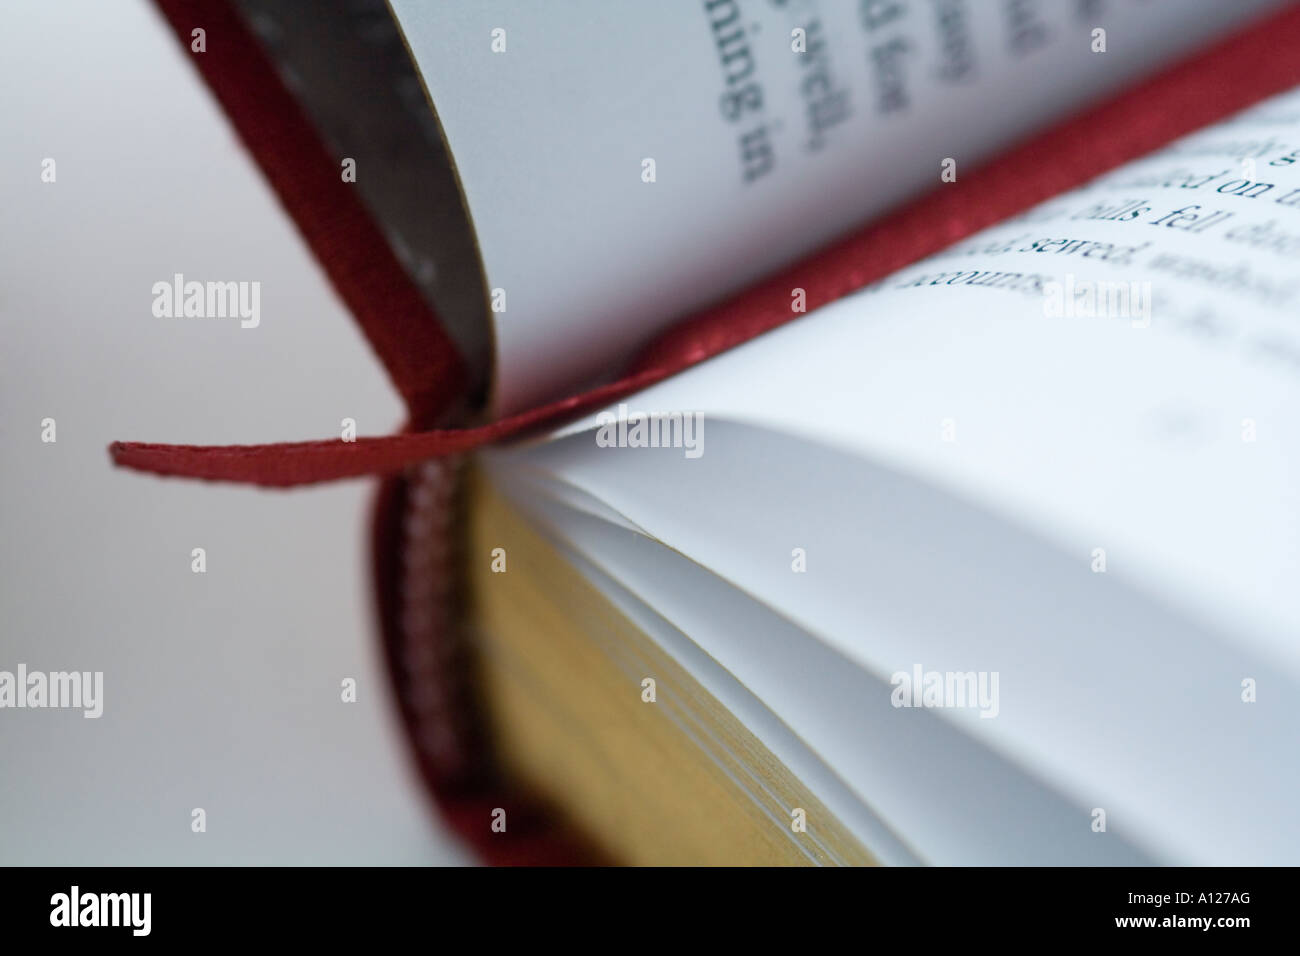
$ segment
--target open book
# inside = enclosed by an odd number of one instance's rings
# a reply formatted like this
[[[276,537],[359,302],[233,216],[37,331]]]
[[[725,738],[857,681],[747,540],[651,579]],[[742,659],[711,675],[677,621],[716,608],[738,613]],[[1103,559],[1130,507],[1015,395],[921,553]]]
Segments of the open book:
[[[545,796],[617,859],[641,862],[1121,863],[1296,862],[1300,692],[1300,91],[1277,97],[1116,170],[548,436],[481,453],[470,477],[467,565],[489,715],[505,771]],[[342,155],[355,157],[357,187],[471,363],[479,396],[496,415],[514,413],[602,379],[664,327],[921,192],[945,188],[1029,133],[1240,27],[1278,4],[1260,2],[699,0],[691,3],[550,5],[390,1],[398,32],[366,31],[342,15],[312,20],[319,44],[385,43],[395,74],[366,94],[372,158],[355,155],[342,120],[307,81],[302,99]],[[309,71],[312,44],[292,44],[280,3],[237,0],[289,73]],[[431,230],[400,185],[455,208]],[[383,162],[411,177],[366,175]],[[788,308],[803,312],[800,286],[790,287]]]

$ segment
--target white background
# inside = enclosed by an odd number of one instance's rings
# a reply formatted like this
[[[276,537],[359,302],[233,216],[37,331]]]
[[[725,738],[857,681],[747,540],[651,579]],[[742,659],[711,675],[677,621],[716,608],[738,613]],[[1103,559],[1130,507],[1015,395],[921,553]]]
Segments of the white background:
[[[0,600],[0,669],[104,671],[104,715],[92,721],[77,711],[0,709],[0,864],[225,863],[454,863],[469,858],[434,822],[415,779],[383,671],[370,601],[366,533],[374,484],[364,481],[284,493],[152,478],[111,469],[105,447],[115,438],[224,444],[337,436],[341,417],[354,417],[362,434],[381,434],[400,424],[401,406],[371,352],[161,18],[147,2],[21,2],[6,4],[6,29],[0,32]],[[151,286],[176,272],[193,279],[262,282],[262,325],[244,330],[233,320],[153,318]],[[357,678],[359,702],[340,702],[340,681]],[[191,548],[207,549],[207,574],[191,573]],[[40,442],[40,421],[57,419],[57,444]],[[194,807],[207,812],[207,833],[190,832]],[[40,182],[45,157],[57,162],[57,183]]]

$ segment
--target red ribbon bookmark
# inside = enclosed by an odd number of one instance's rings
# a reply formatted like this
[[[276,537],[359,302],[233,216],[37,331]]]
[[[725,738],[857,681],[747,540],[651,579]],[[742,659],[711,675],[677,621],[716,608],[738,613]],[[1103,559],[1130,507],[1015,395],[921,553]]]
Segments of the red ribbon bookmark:
[[[458,406],[465,382],[464,361],[406,275],[354,192],[340,181],[331,156],[242,23],[224,2],[209,0],[157,0],[187,49],[190,26],[201,21],[220,39],[194,61],[348,307],[356,317],[408,407],[412,422],[405,433],[346,442],[339,439],[240,446],[207,446],[120,442],[109,447],[117,465],[156,474],[282,487],[400,471],[423,461],[462,452],[561,421],[617,400],[791,320],[790,289],[804,288],[809,311],[853,292],[955,242],[1300,82],[1300,8],[1293,6],[1017,146],[956,183],[944,185],[726,301],[685,319],[663,334],[615,381],[476,428],[439,428]]]

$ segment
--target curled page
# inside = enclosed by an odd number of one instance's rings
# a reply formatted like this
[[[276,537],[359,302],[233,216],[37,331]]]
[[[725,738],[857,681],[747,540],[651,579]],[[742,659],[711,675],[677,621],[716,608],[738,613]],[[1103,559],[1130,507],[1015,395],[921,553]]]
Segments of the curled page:
[[[629,352],[677,317],[737,289],[889,207],[988,158],[1000,147],[1278,5],[1272,2],[1085,0],[969,2],[965,0],[679,0],[631,5],[582,0],[557,5],[490,2],[429,4],[413,0],[390,3],[441,128],[479,255],[483,287],[470,314],[451,315],[452,323],[491,323],[490,373],[494,411],[506,415],[613,372]]]
[[[998,676],[1001,696],[988,705],[936,711],[943,719],[1076,801],[1062,838],[1092,839],[1085,812],[1104,806],[1133,844],[1162,862],[1279,864],[1295,857],[1300,831],[1291,818],[1300,776],[1291,758],[1300,729],[1300,495],[1300,332],[1300,92],[1300,87],[1028,211],[568,428],[562,438],[498,454],[515,481],[542,474],[784,615],[880,683],[928,670]],[[917,794],[844,769],[865,746],[862,728],[894,725],[842,722],[813,744],[931,859],[957,863],[989,859],[985,846],[964,857],[958,831],[934,828],[948,811],[936,805],[917,818]],[[781,716],[794,728],[822,713],[818,706],[791,705]],[[1045,862],[1046,845],[1024,847],[1025,858]],[[1271,688],[1270,708],[1255,707],[1257,687]],[[881,704],[888,686],[861,691]]]

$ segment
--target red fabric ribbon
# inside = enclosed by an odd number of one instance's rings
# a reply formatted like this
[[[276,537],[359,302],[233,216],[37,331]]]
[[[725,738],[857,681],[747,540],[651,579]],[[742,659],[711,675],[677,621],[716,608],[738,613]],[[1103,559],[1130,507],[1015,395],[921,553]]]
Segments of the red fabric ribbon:
[[[455,410],[466,380],[464,363],[432,312],[406,275],[351,187],[340,182],[335,163],[304,114],[225,0],[156,0],[187,49],[192,26],[203,24],[211,36],[206,53],[192,58],[381,359],[410,412],[412,422],[405,433],[346,442],[339,439],[241,446],[208,446],[121,442],[110,445],[111,458],[120,466],[158,474],[284,487],[365,475],[394,473],[429,459],[463,452],[604,406],[793,319],[789,290],[803,287],[810,312],[980,230],[1300,82],[1300,10],[1294,6],[1006,152],[990,164],[907,205],[724,302],[683,320],[656,340],[617,380],[476,428],[436,428]]]

